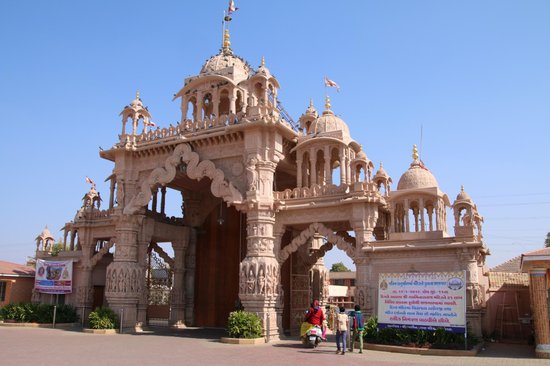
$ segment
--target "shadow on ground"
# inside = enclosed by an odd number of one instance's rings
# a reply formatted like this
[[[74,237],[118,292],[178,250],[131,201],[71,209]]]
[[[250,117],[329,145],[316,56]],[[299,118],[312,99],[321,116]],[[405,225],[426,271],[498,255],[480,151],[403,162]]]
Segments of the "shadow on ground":
[[[478,354],[477,357],[498,358],[535,358],[535,349],[533,345],[521,344],[499,343],[487,343]]]

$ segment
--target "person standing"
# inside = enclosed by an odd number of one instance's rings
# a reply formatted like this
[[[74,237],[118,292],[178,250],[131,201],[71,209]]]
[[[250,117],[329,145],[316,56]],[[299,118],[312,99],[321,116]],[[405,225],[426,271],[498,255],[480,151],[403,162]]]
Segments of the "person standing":
[[[360,306],[355,304],[354,311],[350,316],[353,318],[352,327],[352,335],[350,343],[350,352],[353,352],[354,348],[355,339],[359,338],[359,353],[362,353],[363,349],[363,345],[364,323],[364,319],[363,315],[360,310]]]
[[[345,308],[340,306],[340,312],[337,316],[336,321],[336,337],[337,349],[336,354],[340,353],[344,356],[346,349],[346,343],[348,327],[348,317],[345,313]]]

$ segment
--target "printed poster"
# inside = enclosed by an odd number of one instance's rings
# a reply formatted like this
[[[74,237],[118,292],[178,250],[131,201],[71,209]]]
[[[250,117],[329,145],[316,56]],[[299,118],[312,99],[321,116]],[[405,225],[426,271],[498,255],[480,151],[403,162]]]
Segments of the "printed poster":
[[[378,320],[379,328],[391,327],[396,328],[408,328],[428,330],[434,330],[441,327],[448,331],[456,333],[466,333],[466,271],[456,272],[408,273],[379,273]]]
[[[50,294],[66,294],[72,292],[72,278],[73,264],[72,260],[64,261],[49,261],[37,259],[36,263],[35,282],[35,288],[38,292]]]

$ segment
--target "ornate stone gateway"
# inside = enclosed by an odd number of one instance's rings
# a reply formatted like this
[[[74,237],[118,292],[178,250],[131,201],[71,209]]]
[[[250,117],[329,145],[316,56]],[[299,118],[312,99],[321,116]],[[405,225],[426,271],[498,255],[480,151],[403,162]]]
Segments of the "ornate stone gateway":
[[[75,291],[66,300],[78,307],[84,318],[91,309],[94,297],[93,289],[104,289],[103,304],[124,314],[123,326],[141,328],[146,322],[148,313],[154,304],[170,305],[169,321],[172,326],[225,326],[228,313],[241,305],[262,317],[266,338],[271,340],[296,328],[313,297],[325,298],[325,291],[321,257],[334,246],[344,251],[357,265],[356,299],[367,315],[377,312],[377,274],[387,272],[467,270],[470,299],[468,314],[474,332],[480,334],[487,278],[483,275],[487,250],[482,241],[481,228],[482,219],[470,197],[462,190],[453,205],[455,237],[448,235],[446,213],[451,204],[446,194],[441,191],[435,178],[414,151],[411,166],[402,176],[395,191],[391,190],[392,180],[382,167],[374,174],[374,165],[360,145],[352,139],[349,126],[333,112],[328,96],[320,114],[311,103],[295,124],[285,111],[278,98],[279,82],[271,73],[263,58],[257,69],[233,53],[226,30],[222,48],[203,65],[198,75],[187,78],[175,98],[181,106],[181,121],[174,126],[152,128],[151,113],[138,95],[122,112],[122,130],[113,146],[100,152],[100,157],[113,163],[108,207],[101,211],[95,185],[72,222],[65,224],[66,250],[58,255],[75,260]],[[182,213],[167,215],[167,192],[174,193]],[[154,243],[171,243],[174,255],[167,255]],[[38,257],[47,257],[49,252],[38,249]]]

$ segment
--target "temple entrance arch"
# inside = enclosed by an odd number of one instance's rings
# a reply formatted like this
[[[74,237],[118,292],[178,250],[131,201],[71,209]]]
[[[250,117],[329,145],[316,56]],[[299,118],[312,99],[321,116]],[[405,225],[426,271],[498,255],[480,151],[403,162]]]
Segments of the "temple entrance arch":
[[[124,214],[131,215],[136,213],[152,199],[152,190],[159,185],[164,185],[172,181],[176,175],[177,167],[184,162],[187,176],[192,179],[199,180],[206,177],[211,179],[210,189],[213,196],[221,198],[228,203],[233,204],[240,204],[243,200],[242,195],[236,187],[226,179],[223,171],[217,168],[213,162],[209,160],[200,161],[197,153],[193,151],[190,145],[186,143],[182,143],[175,148],[171,156],[166,159],[164,166],[154,169],[142,183],[138,192],[124,209]]]
[[[326,252],[335,247],[345,252],[351,259],[355,260],[355,240],[346,232],[335,232],[321,223],[316,222],[311,224],[305,229],[300,232],[285,246],[278,252],[277,259],[283,271],[287,273],[282,275],[283,284],[286,288],[285,292],[289,294],[289,299],[286,299],[283,314],[283,327],[293,335],[298,334],[300,325],[303,320],[304,312],[310,305],[312,299],[316,298],[320,300],[323,305],[328,303],[328,270],[324,267],[323,258]]]

